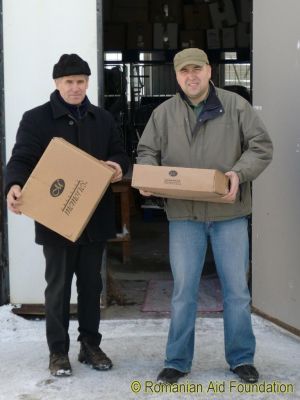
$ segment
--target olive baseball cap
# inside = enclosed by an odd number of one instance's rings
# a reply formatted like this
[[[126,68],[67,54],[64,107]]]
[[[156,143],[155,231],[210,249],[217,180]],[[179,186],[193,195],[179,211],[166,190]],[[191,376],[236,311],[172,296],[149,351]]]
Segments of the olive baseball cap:
[[[202,66],[209,63],[207,55],[203,50],[196,48],[187,48],[177,53],[174,58],[174,67],[176,72],[180,70],[187,65],[195,65]]]

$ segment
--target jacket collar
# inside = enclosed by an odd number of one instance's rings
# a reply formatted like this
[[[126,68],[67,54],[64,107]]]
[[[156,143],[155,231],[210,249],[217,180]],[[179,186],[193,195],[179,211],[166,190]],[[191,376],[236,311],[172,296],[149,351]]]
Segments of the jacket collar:
[[[213,83],[210,81],[209,93],[207,99],[205,100],[201,114],[198,117],[198,121],[197,126],[201,125],[206,121],[212,119],[213,119],[224,114],[224,109],[222,104],[217,94],[216,89]],[[181,89],[180,89],[179,93],[180,93],[181,98],[189,104],[190,104],[190,101],[188,101],[187,97]]]
[[[217,94],[216,89],[213,83],[211,81],[210,84],[210,90],[209,95],[206,102],[205,102],[201,115],[199,115],[198,119],[198,123],[203,124],[205,121],[209,120],[214,119],[224,114],[224,108]]]
[[[85,98],[82,104],[78,107],[70,105],[64,101],[60,95],[58,90],[55,90],[50,96],[50,102],[54,118],[57,119],[61,117],[66,115],[68,116],[72,115],[75,119],[81,119],[76,116],[76,111],[80,113],[81,116],[87,112],[94,114],[95,114],[93,107],[89,100],[87,96]]]

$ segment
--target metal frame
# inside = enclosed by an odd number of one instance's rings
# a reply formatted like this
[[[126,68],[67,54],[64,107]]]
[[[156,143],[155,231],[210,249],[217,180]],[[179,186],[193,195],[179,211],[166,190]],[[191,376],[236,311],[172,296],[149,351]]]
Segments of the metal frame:
[[[7,212],[6,207],[6,203],[4,199],[4,186],[3,182],[4,172],[4,168],[6,163],[5,142],[5,113],[4,90],[4,68],[3,31],[3,2],[0,0],[0,91],[1,89],[0,96],[0,164],[1,162],[0,179],[1,183],[0,188],[0,256],[0,305],[2,305],[9,302],[9,276],[8,253]]]
[[[104,107],[104,55],[103,32],[103,1],[101,0],[97,0],[97,50],[98,58],[97,56],[98,76],[98,104],[100,107]]]

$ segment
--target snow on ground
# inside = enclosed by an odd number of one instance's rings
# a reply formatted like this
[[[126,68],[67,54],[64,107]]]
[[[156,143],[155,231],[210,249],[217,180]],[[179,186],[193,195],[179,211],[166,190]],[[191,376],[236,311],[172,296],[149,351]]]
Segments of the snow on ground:
[[[221,318],[198,318],[196,325],[196,335],[195,356],[192,372],[185,378],[180,381],[180,386],[167,387],[158,385],[154,380],[162,367],[169,319],[113,320],[105,320],[101,322],[102,348],[112,358],[114,365],[113,370],[102,372],[93,370],[77,361],[79,345],[77,341],[77,321],[70,321],[70,335],[71,339],[70,358],[73,369],[73,376],[66,378],[55,378],[50,375],[48,369],[48,350],[45,338],[45,320],[27,320],[12,313],[11,305],[0,307],[0,400],[123,400],[171,400],[202,399],[213,400],[218,399],[265,400],[300,399],[300,339],[284,330],[257,316],[253,316],[253,323],[257,341],[256,365],[261,375],[259,385],[253,386],[240,384],[235,375],[230,372],[224,359],[223,340],[223,323]],[[255,392],[249,394],[250,389]]]

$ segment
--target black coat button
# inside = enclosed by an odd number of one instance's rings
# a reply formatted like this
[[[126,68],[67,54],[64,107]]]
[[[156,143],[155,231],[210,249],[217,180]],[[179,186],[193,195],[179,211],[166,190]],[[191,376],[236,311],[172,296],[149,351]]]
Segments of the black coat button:
[[[72,120],[70,120],[69,123],[70,127],[72,125],[74,125],[74,121]]]

